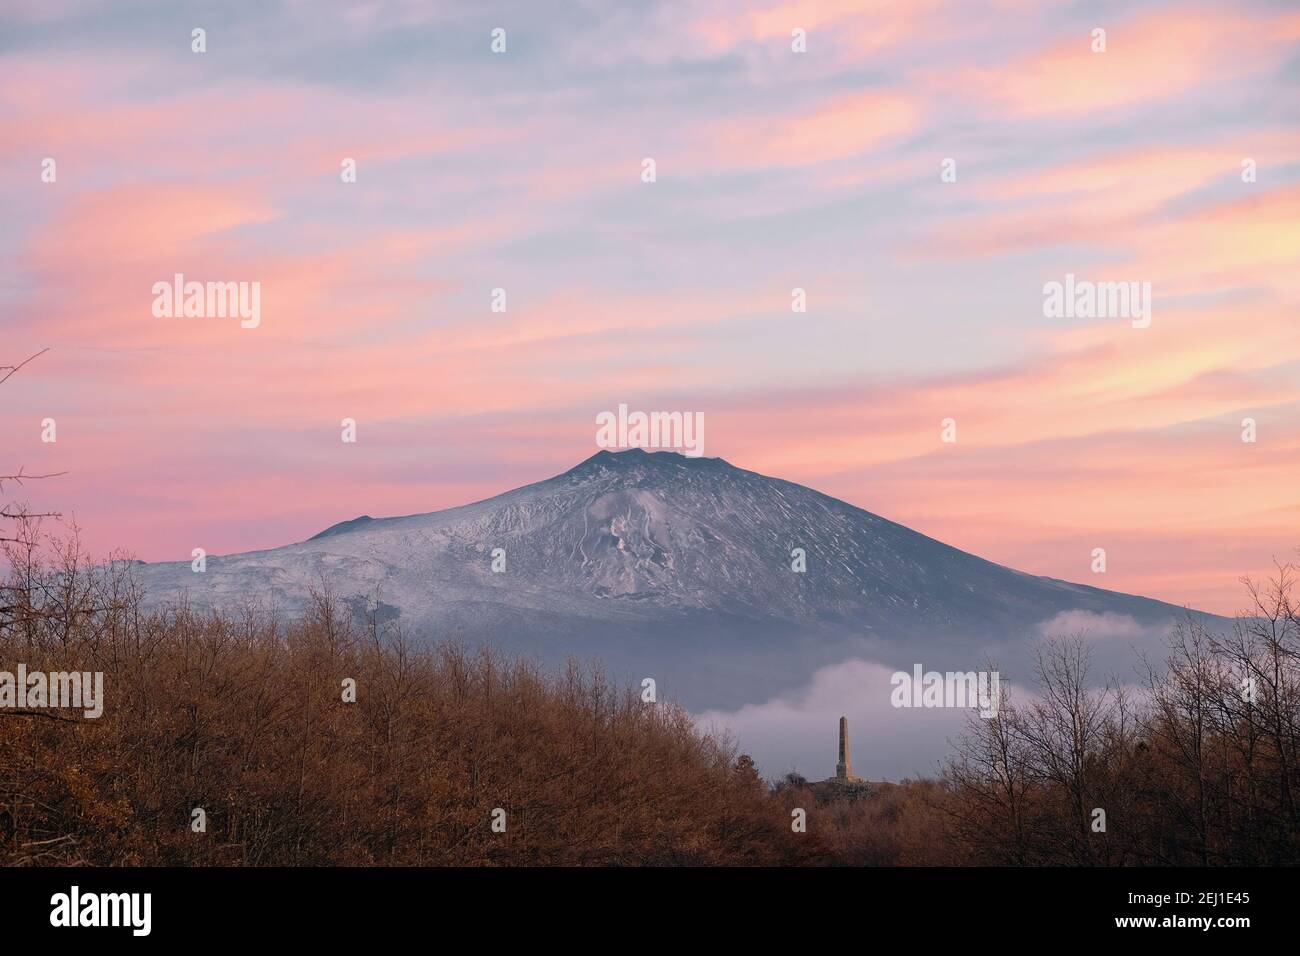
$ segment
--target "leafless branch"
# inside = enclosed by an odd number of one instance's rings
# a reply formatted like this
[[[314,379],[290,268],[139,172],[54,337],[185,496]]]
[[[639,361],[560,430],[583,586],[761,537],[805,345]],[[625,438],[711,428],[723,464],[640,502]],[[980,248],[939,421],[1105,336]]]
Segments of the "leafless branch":
[[[67,474],[67,470],[55,473],[35,474],[25,474],[21,466],[16,474],[8,475],[0,475],[0,490],[2,490],[6,481],[12,482],[22,487],[25,480],[36,480],[61,476]],[[13,516],[6,515],[8,518]]]
[[[4,382],[21,368],[49,350],[48,347],[30,356],[22,362],[14,366],[0,366],[0,372],[4,374],[0,379],[0,383]]]

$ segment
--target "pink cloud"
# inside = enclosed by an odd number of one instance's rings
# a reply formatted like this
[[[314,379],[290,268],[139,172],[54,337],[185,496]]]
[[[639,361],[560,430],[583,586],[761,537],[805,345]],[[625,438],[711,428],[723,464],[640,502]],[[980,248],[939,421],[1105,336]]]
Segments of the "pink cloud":
[[[1093,52],[1091,29],[1084,29],[1009,63],[971,69],[959,80],[965,91],[1020,116],[1074,115],[1121,108],[1166,99],[1209,83],[1221,84],[1278,65],[1300,32],[1300,17],[1290,13],[1267,17],[1252,17],[1205,8],[1196,11],[1176,7],[1137,14],[1129,19],[1095,24],[1106,31],[1105,52]]]

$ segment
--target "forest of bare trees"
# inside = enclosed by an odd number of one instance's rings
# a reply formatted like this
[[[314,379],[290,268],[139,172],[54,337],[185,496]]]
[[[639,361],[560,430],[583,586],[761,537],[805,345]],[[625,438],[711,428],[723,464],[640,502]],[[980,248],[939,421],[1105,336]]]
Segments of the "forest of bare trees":
[[[1263,865],[1300,863],[1300,824],[1296,803],[1300,749],[1300,611],[1294,598],[1294,566],[1282,565],[1267,585],[1246,584],[1250,607],[1227,634],[1214,634],[1191,616],[1171,631],[1165,661],[1144,664],[1142,678],[1129,686],[1113,681],[1104,688],[1090,688],[1087,643],[1080,635],[1046,642],[1039,650],[1036,698],[1023,701],[1004,700],[997,718],[974,721],[946,773],[951,824],[965,858],[986,863],[1092,865]]]
[[[791,776],[771,786],[726,742],[701,734],[681,707],[649,702],[574,662],[564,674],[450,645],[417,648],[392,623],[365,622],[322,590],[303,619],[287,621],[253,607],[233,617],[181,607],[146,610],[128,558],[88,562],[73,528],[53,537],[19,510],[3,545],[7,568],[0,591],[0,669],[103,671],[107,706],[98,720],[62,711],[0,709],[0,863],[15,865],[523,864],[1000,865],[1274,864],[1300,861],[1296,811],[1298,623],[1289,565],[1266,587],[1249,590],[1254,607],[1229,634],[1210,634],[1191,618],[1170,634],[1168,660],[1146,666],[1144,680],[1098,686],[1088,671],[1087,642],[1079,635],[1043,642],[1032,699],[1004,699],[997,718],[973,718],[941,779],[900,782],[855,799]],[[792,832],[790,811],[807,810],[807,833]],[[355,681],[355,703],[347,701],[344,681]]]
[[[0,662],[36,670],[103,671],[107,706],[99,720],[55,712],[0,710],[0,864],[687,864],[799,862],[811,846],[798,840],[752,767],[739,762],[725,743],[698,734],[686,713],[672,704],[651,704],[574,663],[565,674],[548,676],[526,661],[509,661],[447,645],[416,650],[395,627],[360,624],[324,592],[304,619],[286,623],[254,610],[231,618],[179,608],[146,613],[126,559],[87,565],[73,535],[45,554],[36,521],[21,520],[5,551],[10,565],[0,622]],[[193,831],[194,810],[202,808],[207,832]],[[355,681],[355,704],[345,701],[344,681]]]

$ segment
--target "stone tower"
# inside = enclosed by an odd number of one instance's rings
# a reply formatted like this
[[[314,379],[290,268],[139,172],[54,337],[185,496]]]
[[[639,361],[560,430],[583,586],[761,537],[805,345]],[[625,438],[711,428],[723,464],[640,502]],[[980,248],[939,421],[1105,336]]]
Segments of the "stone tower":
[[[846,781],[853,779],[848,743],[848,726],[846,716],[841,716],[839,724],[839,743],[838,762],[836,766],[836,779]]]

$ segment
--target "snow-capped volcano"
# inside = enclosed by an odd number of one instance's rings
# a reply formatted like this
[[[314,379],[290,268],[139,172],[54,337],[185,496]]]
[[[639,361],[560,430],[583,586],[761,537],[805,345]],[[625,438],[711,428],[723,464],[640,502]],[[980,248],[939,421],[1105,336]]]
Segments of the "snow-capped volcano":
[[[303,542],[267,551],[208,558],[204,574],[193,573],[188,562],[145,565],[141,572],[152,600],[186,598],[196,606],[239,607],[250,600],[291,613],[305,606],[309,588],[323,583],[359,612],[371,606],[413,635],[482,641],[551,658],[597,655],[619,674],[669,673],[683,698],[719,706],[793,683],[817,666],[855,655],[977,666],[976,656],[1021,644],[1041,623],[1065,612],[1126,617],[1140,627],[1159,625],[1184,612],[1161,602],[1023,573],[976,557],[809,488],[740,469],[722,460],[632,450],[599,453],[560,475],[474,504],[431,513],[380,519],[363,516],[337,524]]]

